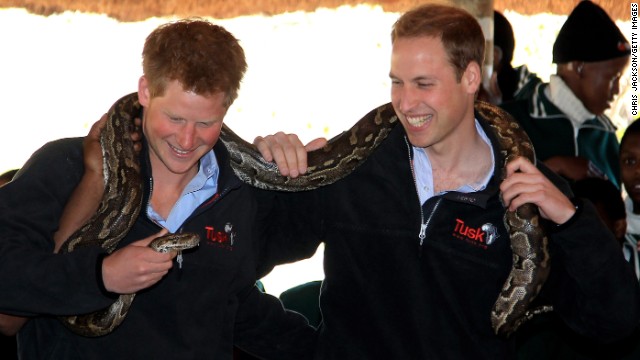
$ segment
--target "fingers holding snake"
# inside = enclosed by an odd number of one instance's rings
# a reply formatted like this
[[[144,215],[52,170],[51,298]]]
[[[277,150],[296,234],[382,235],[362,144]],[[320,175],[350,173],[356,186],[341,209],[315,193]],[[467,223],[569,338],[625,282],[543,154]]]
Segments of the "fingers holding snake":
[[[168,272],[171,268],[173,264],[173,259],[176,255],[176,252],[162,253],[155,251],[148,246],[151,241],[161,236],[166,235],[167,231],[164,230],[156,234],[131,244],[115,251],[111,254],[105,257],[103,261],[102,272],[104,286],[108,291],[120,294],[130,294],[149,287],[161,280]]]
[[[527,159],[519,157],[507,164],[506,169],[507,176],[500,186],[503,201],[510,211],[514,211],[519,207],[525,204],[530,203],[537,206],[541,217],[552,221],[557,224],[562,224],[569,220],[575,212],[575,208],[571,201],[534,165]]]
[[[290,176],[294,178],[301,174],[307,173],[307,152],[297,135],[293,134],[287,134],[283,132],[277,132],[276,134],[263,137],[257,136],[254,143],[266,161],[272,161],[276,163],[280,172],[284,176]]]
[[[269,162],[275,162],[282,176],[290,176],[294,178],[307,172],[308,165],[307,158],[307,153],[316,150],[320,149],[327,144],[326,138],[318,138],[313,140],[306,145],[301,142],[297,135],[293,134],[287,134],[279,132],[275,134],[263,137],[259,136],[255,138],[254,144],[264,159]]]

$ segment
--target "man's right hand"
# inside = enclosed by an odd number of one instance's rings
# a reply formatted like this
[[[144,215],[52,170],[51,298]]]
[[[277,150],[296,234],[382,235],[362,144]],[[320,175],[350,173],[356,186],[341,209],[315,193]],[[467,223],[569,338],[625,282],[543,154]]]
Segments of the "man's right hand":
[[[318,138],[311,141],[305,147],[296,134],[287,134],[280,132],[275,134],[263,137],[259,136],[255,138],[254,143],[266,161],[274,161],[277,165],[282,175],[294,178],[307,172],[307,152],[322,148],[328,141],[324,138]]]
[[[158,237],[165,235],[169,232],[165,229],[158,233],[128,245],[115,251],[104,258],[102,266],[102,272],[103,282],[106,290],[119,294],[130,294],[149,287],[155,284],[166,275],[173,264],[173,259],[177,256],[177,252],[161,253],[154,250],[148,246],[151,241]]]

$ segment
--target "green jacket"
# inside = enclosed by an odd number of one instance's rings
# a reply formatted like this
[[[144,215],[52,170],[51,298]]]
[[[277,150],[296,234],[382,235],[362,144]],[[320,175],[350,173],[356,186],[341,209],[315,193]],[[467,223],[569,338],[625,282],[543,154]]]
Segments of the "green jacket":
[[[513,95],[513,101],[527,98],[531,97],[537,86],[539,84],[543,82],[537,75],[537,74],[530,71],[526,65],[522,65],[514,69],[517,73],[518,82],[515,91]]]
[[[604,115],[597,116],[584,122],[578,129],[577,139],[574,135],[573,125],[563,112],[550,101],[545,90],[548,88],[548,83],[539,83],[532,92],[530,97],[502,104],[501,107],[510,113],[523,127],[531,139],[538,159],[543,161],[553,156],[580,156],[588,159],[600,170],[619,188],[620,184],[619,151],[619,143],[615,132],[616,128],[609,118]]]

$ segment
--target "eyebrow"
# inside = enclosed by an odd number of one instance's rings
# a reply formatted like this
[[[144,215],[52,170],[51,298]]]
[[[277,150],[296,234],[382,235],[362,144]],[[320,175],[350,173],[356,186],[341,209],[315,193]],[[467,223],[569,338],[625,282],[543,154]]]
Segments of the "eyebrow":
[[[411,82],[416,82],[433,80],[437,80],[437,76],[421,75],[410,79]],[[399,79],[397,76],[393,75],[393,73],[389,73],[389,77],[393,79]]]

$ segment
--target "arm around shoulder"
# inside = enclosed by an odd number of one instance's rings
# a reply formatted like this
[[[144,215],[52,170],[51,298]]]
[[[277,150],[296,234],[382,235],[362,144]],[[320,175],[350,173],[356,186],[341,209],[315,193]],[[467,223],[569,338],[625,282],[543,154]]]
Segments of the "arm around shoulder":
[[[0,275],[0,281],[3,285],[3,292],[0,298],[0,312],[17,315],[60,314],[71,311],[91,311],[109,304],[108,300],[101,297],[95,284],[95,265],[97,254],[93,249],[85,249],[77,254],[61,255],[53,254],[53,233],[57,230],[60,217],[67,200],[82,175],[82,138],[60,140],[46,144],[31,157],[21,169],[20,175],[9,184],[0,188]],[[87,288],[79,289],[77,284],[86,284]]]

